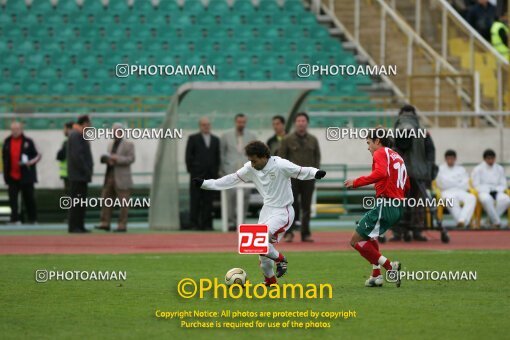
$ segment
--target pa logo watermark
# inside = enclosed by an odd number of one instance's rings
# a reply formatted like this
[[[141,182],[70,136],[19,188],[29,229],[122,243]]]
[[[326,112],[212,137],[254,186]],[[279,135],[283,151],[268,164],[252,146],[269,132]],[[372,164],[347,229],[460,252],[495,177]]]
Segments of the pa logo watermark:
[[[267,225],[245,224],[239,226],[238,231],[238,250],[239,254],[267,254],[269,250],[269,231]]]

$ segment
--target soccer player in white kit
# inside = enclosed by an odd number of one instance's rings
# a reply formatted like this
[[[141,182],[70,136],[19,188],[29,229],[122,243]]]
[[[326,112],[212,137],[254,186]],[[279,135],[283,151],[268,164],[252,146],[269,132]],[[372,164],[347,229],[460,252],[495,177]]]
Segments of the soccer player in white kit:
[[[508,187],[504,168],[495,162],[496,156],[495,152],[491,149],[484,150],[483,157],[484,161],[474,168],[471,175],[473,186],[478,192],[478,196],[481,203],[488,216],[493,227],[500,228],[502,223],[500,216],[510,207],[510,198],[505,192]]]
[[[253,182],[256,188],[263,198],[263,206],[260,213],[258,223],[268,225],[270,243],[267,255],[259,255],[261,269],[264,275],[266,286],[277,283],[276,278],[284,275],[287,270],[287,258],[273,246],[279,242],[288,228],[292,225],[295,215],[292,207],[293,197],[290,178],[305,180],[321,179],[326,175],[325,171],[310,167],[301,167],[285,159],[275,156],[271,156],[267,145],[259,141],[254,141],[245,146],[245,151],[249,161],[240,169],[236,172],[215,180],[214,179],[204,180],[200,178],[193,179],[196,185],[205,190],[223,190],[232,188],[241,183]],[[273,267],[276,262],[276,277]]]
[[[457,227],[464,227],[469,225],[476,206],[476,198],[473,194],[469,193],[469,176],[464,167],[455,164],[457,156],[455,150],[447,150],[445,153],[445,164],[440,165],[436,180],[437,185],[441,191],[441,196],[447,199],[454,199],[454,205],[448,208],[457,223]],[[463,206],[461,208],[461,202]]]

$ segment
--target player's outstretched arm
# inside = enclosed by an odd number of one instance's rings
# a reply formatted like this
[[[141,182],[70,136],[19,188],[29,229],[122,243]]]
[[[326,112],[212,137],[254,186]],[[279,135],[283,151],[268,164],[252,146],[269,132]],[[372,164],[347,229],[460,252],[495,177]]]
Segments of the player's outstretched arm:
[[[212,179],[206,180],[199,178],[194,178],[193,181],[197,187],[206,190],[222,190],[229,189],[234,187],[238,184],[244,182],[248,182],[248,174],[245,167],[243,167],[235,173],[224,176],[218,179]]]
[[[367,176],[362,176],[355,179],[348,179],[344,181],[344,186],[347,188],[356,188],[366,186],[377,182],[387,176],[387,171],[388,165],[386,157],[383,153],[374,153],[374,167],[372,172]]]
[[[326,171],[322,170],[312,167],[302,167],[295,164],[285,159],[280,159],[278,163],[279,168],[289,177],[302,180],[322,179],[326,175]]]

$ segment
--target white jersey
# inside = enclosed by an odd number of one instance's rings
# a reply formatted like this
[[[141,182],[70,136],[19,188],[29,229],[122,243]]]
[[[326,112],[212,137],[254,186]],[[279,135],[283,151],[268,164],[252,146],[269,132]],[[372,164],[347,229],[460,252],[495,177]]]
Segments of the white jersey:
[[[457,189],[465,191],[469,191],[469,176],[464,167],[457,165],[450,167],[446,164],[442,164],[439,168],[439,170],[436,181],[437,185],[441,191],[452,189]]]
[[[507,182],[505,173],[504,168],[500,165],[495,163],[493,166],[490,166],[484,161],[473,169],[471,176],[473,185],[478,192],[483,193],[488,193],[492,191],[502,192],[507,189]]]
[[[280,208],[293,203],[293,196],[290,178],[302,180],[313,180],[318,169],[311,167],[301,167],[285,159],[275,156],[271,156],[266,165],[262,170],[257,170],[251,166],[251,162],[244,163],[244,166],[235,173],[227,175],[217,180],[212,179],[204,181],[201,188],[208,190],[221,190],[233,188],[239,183],[243,183],[253,182],[258,191],[263,196],[263,201],[265,206]]]

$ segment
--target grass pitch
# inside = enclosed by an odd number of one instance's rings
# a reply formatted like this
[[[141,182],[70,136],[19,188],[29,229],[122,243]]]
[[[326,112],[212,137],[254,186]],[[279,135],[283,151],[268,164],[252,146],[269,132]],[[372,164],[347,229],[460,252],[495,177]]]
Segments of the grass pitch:
[[[383,288],[364,288],[364,282],[372,267],[355,252],[287,253],[290,271],[279,283],[330,283],[333,287],[333,299],[314,300],[304,299],[215,299],[208,295],[203,299],[183,299],[177,293],[177,283],[184,278],[218,278],[222,283],[224,272],[233,267],[242,267],[248,272],[250,281],[257,284],[262,279],[256,256],[228,254],[57,255],[0,256],[0,332],[2,339],[19,338],[56,339],[67,338],[99,339],[104,338],[152,338],[156,337],[198,339],[222,338],[251,339],[261,336],[280,339],[310,339],[365,338],[390,339],[410,338],[475,339],[481,338],[506,339],[510,330],[508,316],[510,296],[508,267],[510,251],[395,251],[385,253],[389,258],[401,260],[405,270],[428,270],[477,271],[477,281],[404,281],[400,289],[386,282]],[[155,316],[156,310],[167,311],[200,310],[217,311],[310,311],[356,311],[357,318],[330,320],[330,328],[316,329],[182,329],[178,319],[160,319]],[[36,284],[34,275],[37,269],[58,270],[111,270],[127,272],[127,281],[53,281]],[[250,317],[230,321],[251,321]]]

